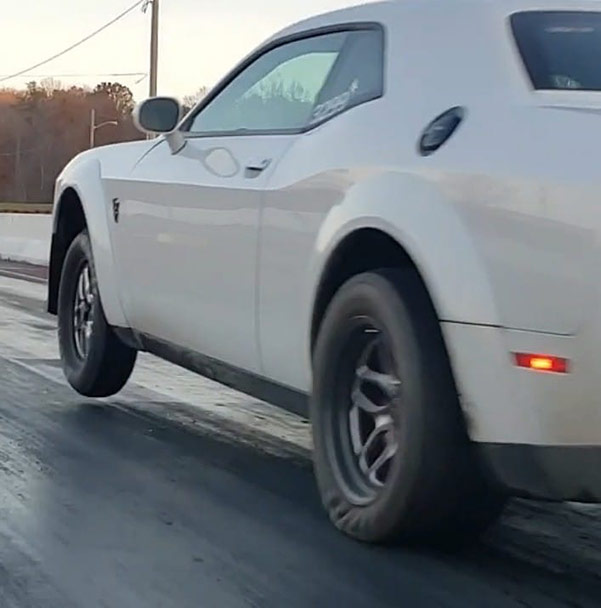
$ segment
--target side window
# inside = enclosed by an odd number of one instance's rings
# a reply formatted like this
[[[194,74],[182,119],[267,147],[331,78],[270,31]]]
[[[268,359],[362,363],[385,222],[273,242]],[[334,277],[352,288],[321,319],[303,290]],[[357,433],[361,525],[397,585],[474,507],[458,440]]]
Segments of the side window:
[[[514,35],[525,66],[536,90],[570,90],[601,91],[601,68],[599,62],[601,55],[601,14],[597,12],[575,11],[530,11],[512,14],[511,21]]]
[[[333,69],[327,82],[320,93],[316,104],[312,112],[309,124],[317,124],[353,107],[381,97],[384,89],[384,52],[383,33],[380,29],[355,32],[349,35],[342,53]]]
[[[234,79],[194,118],[190,126],[190,132],[203,134],[248,131],[272,131],[301,129],[308,121],[318,96],[347,38],[348,33],[337,33],[295,41],[278,47],[261,56]]]
[[[204,134],[297,131],[320,123],[352,107],[381,96],[383,92],[383,34],[378,28],[345,32],[339,32],[302,39],[279,46],[262,55],[239,74],[206,106],[188,122],[186,130],[193,134]]]

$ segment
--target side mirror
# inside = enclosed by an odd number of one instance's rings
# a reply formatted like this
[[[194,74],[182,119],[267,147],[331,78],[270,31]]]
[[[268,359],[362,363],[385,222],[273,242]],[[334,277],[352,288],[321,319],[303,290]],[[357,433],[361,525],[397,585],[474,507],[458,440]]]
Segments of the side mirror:
[[[144,101],[136,107],[134,114],[134,121],[137,128],[144,133],[156,135],[172,133],[176,128],[180,120],[182,113],[182,109],[180,104],[176,99],[168,97],[154,97]]]
[[[182,108],[180,104],[176,99],[169,97],[154,97],[146,100],[137,106],[134,113],[134,123],[141,132],[152,135],[164,134],[171,150],[172,154],[177,154],[184,146],[186,141],[182,133],[176,130],[182,115]]]

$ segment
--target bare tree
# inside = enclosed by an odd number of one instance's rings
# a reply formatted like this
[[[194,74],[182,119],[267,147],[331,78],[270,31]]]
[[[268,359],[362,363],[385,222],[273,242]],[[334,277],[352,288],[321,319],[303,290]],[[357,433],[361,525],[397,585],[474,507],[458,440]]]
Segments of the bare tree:
[[[205,98],[209,91],[208,87],[204,86],[199,89],[194,94],[185,96],[183,100],[183,104],[184,110],[187,113],[201,101]]]

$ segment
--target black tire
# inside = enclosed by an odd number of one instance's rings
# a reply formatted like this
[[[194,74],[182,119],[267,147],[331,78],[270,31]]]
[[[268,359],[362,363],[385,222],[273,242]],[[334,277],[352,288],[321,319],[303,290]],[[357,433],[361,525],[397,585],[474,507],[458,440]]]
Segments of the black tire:
[[[341,287],[328,308],[319,333],[314,354],[314,385],[311,409],[314,445],[314,467],[323,503],[333,523],[342,531],[357,540],[380,543],[401,542],[455,545],[477,537],[501,512],[505,499],[484,474],[474,446],[469,440],[440,327],[431,302],[415,271],[394,269],[371,272],[354,277]],[[364,370],[382,365],[386,360],[399,382],[391,382],[392,373],[388,373],[370,387]],[[390,420],[379,415],[371,422],[363,409],[365,402],[361,396],[369,394],[369,406],[385,403]],[[362,424],[376,429],[383,419],[386,430],[370,444],[369,438],[362,448]],[[372,466],[377,461],[377,445],[383,458],[386,449],[388,459],[374,472],[370,469],[369,450],[374,451]],[[358,363],[363,343],[368,357],[376,357],[377,363]],[[365,454],[360,463],[356,453]]]
[[[138,352],[123,343],[107,323],[99,296],[90,241],[87,231],[83,231],[75,238],[66,255],[60,281],[58,299],[58,331],[59,347],[64,373],[70,385],[80,394],[89,397],[106,397],[114,395],[122,389],[132,373]],[[91,323],[91,333],[85,342],[85,350],[77,340],[74,321],[76,314],[76,293],[79,287],[80,278],[85,268],[88,268],[89,292],[92,296],[85,316]]]

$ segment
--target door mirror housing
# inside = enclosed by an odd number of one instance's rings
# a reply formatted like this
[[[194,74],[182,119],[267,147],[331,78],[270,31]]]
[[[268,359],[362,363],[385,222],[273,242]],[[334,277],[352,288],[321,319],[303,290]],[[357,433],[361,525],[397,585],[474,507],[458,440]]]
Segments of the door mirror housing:
[[[182,109],[180,104],[176,99],[169,97],[154,97],[146,100],[137,106],[134,115],[135,123],[138,129],[144,133],[151,134],[164,134],[173,132],[176,128],[182,115]]]
[[[177,99],[169,97],[153,97],[144,101],[135,108],[134,115],[134,122],[138,130],[146,134],[155,135],[165,135],[166,139],[169,144],[172,153],[175,154],[181,150],[185,144],[185,139],[180,131],[176,130],[182,116],[182,107]]]

